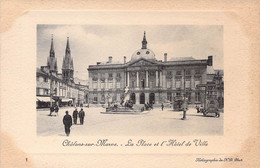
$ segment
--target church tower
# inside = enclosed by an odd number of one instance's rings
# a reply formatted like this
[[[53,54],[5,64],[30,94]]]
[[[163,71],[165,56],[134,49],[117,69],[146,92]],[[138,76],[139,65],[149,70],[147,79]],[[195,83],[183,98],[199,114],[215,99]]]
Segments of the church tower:
[[[47,66],[51,74],[52,72],[53,76],[54,74],[56,75],[58,71],[57,68],[57,59],[55,58],[55,54],[53,42],[53,36],[52,34],[51,45],[49,55],[49,57],[47,59]]]
[[[65,53],[65,57],[63,58],[62,71],[62,76],[65,81],[69,83],[74,81],[73,73],[74,74],[73,60],[71,56],[71,53],[69,43],[69,37],[67,37],[67,43]]]
[[[147,47],[146,34],[144,30],[144,35],[142,43],[142,48],[140,49],[147,49]]]

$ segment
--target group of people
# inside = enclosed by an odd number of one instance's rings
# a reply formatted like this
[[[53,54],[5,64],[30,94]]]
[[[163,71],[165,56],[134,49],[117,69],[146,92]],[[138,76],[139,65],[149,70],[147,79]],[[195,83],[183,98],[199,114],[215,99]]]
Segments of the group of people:
[[[73,112],[73,118],[74,124],[77,124],[77,119],[79,116],[80,122],[80,124],[83,125],[84,121],[85,113],[81,107],[81,109],[78,113],[78,111],[76,107],[75,110]]]
[[[65,128],[65,132],[68,137],[70,134],[70,129],[72,125],[72,119],[73,116],[73,120],[74,124],[77,124],[77,119],[79,116],[80,122],[80,123],[82,126],[84,122],[85,112],[84,113],[83,108],[80,108],[82,109],[78,112],[77,108],[75,108],[75,111],[74,109],[73,114],[71,118],[71,116],[68,111],[64,112],[67,114],[63,117],[63,123]]]
[[[51,106],[50,111],[50,115],[51,117],[53,112],[55,112],[58,116],[59,106],[57,104],[53,106]]]
[[[146,102],[148,103],[144,104],[146,110],[150,110],[153,109],[153,103],[150,103]]]

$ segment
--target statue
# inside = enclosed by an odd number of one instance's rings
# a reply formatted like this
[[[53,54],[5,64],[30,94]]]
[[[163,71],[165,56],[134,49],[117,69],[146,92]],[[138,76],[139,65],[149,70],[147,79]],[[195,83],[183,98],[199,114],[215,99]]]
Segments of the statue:
[[[127,112],[125,113],[130,112],[138,112],[138,110],[133,109],[133,103],[130,99],[129,87],[127,85],[124,90],[124,93],[121,99],[120,105],[116,104],[116,103],[112,105],[108,106],[109,107],[105,110],[108,112]]]

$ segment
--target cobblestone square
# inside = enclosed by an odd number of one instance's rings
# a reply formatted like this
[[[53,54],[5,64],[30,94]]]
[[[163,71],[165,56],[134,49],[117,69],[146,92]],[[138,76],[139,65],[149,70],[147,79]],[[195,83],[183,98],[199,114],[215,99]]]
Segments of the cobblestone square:
[[[90,108],[84,108],[85,113],[86,113],[84,125],[72,125],[70,136],[171,136],[176,135],[181,136],[202,135],[223,135],[223,121],[224,113],[220,113],[220,118],[212,117],[204,117],[202,113],[197,113],[195,108],[191,108],[187,111],[186,120],[181,120],[183,113],[175,111],[169,108],[165,108],[163,112],[160,108],[156,108],[150,111],[144,112],[140,114],[100,114],[106,110],[103,108],[92,107]],[[70,107],[66,108],[61,108],[58,116],[49,116],[49,110],[45,109],[37,110],[37,132],[38,136],[65,136],[62,120],[66,110],[68,110],[71,116],[74,108]]]

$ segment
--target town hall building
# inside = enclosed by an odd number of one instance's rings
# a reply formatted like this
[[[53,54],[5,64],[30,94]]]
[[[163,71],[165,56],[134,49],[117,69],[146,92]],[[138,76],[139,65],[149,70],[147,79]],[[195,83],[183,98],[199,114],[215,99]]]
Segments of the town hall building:
[[[164,54],[164,60],[157,60],[155,54],[151,49],[147,48],[146,34],[144,32],[141,49],[136,50],[132,55],[131,59],[128,63],[124,55],[124,63],[121,64],[114,62],[112,56],[109,57],[108,61],[104,63],[98,61],[96,65],[91,65],[88,67],[89,77],[89,103],[96,104],[105,104],[109,102],[120,102],[126,87],[129,87],[130,99],[136,104],[152,103],[157,104],[172,102],[176,99],[185,96],[190,104],[202,103],[205,91],[196,85],[207,83],[207,73],[208,69],[213,69],[212,56],[208,56],[207,59],[202,59],[198,60],[191,57],[177,58],[168,59],[167,53]]]

